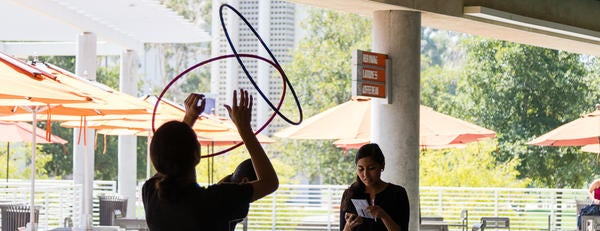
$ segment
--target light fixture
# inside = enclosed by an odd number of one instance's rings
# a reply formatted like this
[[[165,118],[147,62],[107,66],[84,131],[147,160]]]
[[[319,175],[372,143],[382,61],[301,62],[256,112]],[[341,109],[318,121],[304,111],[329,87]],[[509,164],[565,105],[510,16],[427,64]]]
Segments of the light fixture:
[[[571,37],[600,42],[600,32],[582,28],[548,21],[524,16],[502,11],[480,6],[466,6],[463,10],[464,17],[481,21],[481,19],[488,20],[492,23],[501,23],[543,31],[567,36]]]

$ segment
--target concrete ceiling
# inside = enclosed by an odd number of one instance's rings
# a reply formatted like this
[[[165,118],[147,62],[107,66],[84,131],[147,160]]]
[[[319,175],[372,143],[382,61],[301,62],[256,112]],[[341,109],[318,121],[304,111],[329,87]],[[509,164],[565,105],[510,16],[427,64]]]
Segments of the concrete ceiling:
[[[125,49],[143,49],[143,43],[193,43],[210,41],[210,36],[197,25],[193,24],[177,14],[163,6],[157,0],[0,0],[0,46],[0,50],[6,53],[18,55],[24,53],[43,55],[70,55],[75,54],[77,35],[83,32],[94,32],[98,38],[98,54],[118,54]]]
[[[326,0],[289,0],[287,1],[323,8],[371,16],[374,11],[387,10],[403,10],[420,11],[422,15],[422,25],[424,26],[520,43],[596,56],[600,56],[600,20],[596,20],[600,13],[600,0],[529,0],[525,1],[521,0]],[[479,14],[467,14],[464,7],[478,7],[482,9]]]

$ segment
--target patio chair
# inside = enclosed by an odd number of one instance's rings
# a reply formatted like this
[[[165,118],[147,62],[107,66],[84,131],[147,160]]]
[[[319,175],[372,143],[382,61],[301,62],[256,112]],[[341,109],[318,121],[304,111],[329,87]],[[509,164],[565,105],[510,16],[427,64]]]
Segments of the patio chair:
[[[457,224],[449,224],[449,226],[456,227],[460,227],[460,230],[463,231],[468,231],[468,210],[464,209],[462,209],[460,214],[459,223]]]
[[[2,220],[2,231],[13,231],[18,230],[19,227],[25,227],[29,221],[30,215],[30,205],[14,205],[2,210],[1,214]],[[34,212],[35,216],[34,223],[38,223],[39,219],[39,208],[35,208]]]

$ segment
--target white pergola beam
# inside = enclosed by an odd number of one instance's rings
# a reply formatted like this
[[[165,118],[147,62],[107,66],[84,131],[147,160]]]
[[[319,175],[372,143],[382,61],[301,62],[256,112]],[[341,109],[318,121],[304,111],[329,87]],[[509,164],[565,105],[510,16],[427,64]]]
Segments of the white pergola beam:
[[[4,53],[20,57],[24,57],[33,55],[38,56],[76,56],[77,42],[0,42],[0,50]],[[103,42],[97,42],[97,55],[106,56],[112,56],[121,55],[123,48]]]
[[[62,2],[54,0],[7,0],[17,6],[22,7],[30,11],[47,18],[58,21],[75,29],[80,32],[93,32],[101,36],[101,38],[113,43],[117,44],[125,49],[143,50],[143,43],[137,40],[130,34],[125,31],[121,31],[114,26],[107,24],[102,21],[87,15],[82,11],[64,4]],[[73,35],[73,41],[75,41],[77,34]]]

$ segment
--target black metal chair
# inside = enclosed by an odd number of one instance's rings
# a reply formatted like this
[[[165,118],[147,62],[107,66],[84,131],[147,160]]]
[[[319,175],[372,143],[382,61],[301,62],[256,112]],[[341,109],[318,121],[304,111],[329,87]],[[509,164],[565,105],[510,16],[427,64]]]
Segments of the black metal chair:
[[[14,205],[2,210],[1,214],[2,220],[2,231],[14,231],[21,227],[25,227],[30,219],[30,205]],[[34,212],[35,216],[34,223],[38,224],[39,218],[39,208],[35,208]]]

